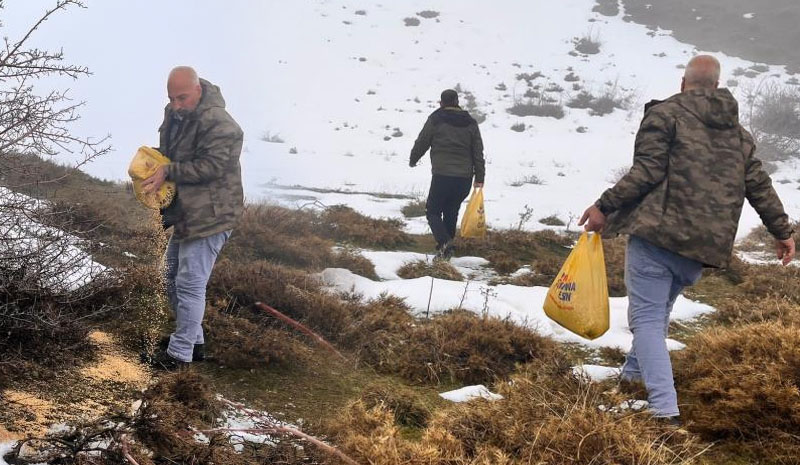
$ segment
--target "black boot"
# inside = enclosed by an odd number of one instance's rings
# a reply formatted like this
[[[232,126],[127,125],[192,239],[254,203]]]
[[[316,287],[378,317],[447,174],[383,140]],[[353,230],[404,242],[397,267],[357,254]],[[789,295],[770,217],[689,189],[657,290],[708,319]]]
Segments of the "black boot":
[[[173,357],[165,351],[158,351],[150,360],[150,364],[154,369],[166,371],[177,371],[186,368],[190,365],[188,362],[184,362]]]
[[[202,362],[206,360],[204,344],[195,344],[193,348],[193,353],[192,362]],[[158,348],[161,351],[166,351],[169,345],[170,336],[166,336],[160,340],[158,344]]]
[[[206,360],[205,350],[204,348],[204,344],[195,344],[193,348],[193,354],[192,358],[193,362],[202,362]]]

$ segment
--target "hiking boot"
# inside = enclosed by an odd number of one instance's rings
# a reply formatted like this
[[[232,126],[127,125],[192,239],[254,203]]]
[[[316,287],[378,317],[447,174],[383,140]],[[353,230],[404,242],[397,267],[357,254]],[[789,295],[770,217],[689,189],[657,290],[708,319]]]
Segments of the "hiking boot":
[[[671,416],[669,417],[653,417],[655,421],[659,424],[670,427],[679,428],[683,428],[683,423],[680,416]]]
[[[434,258],[434,261],[449,261],[452,257],[455,251],[455,246],[451,240],[444,244],[437,247],[437,252]]]
[[[193,352],[192,359],[193,362],[201,362],[206,361],[206,356],[204,346],[204,344],[195,344],[193,348]]]
[[[684,436],[692,434],[684,427],[684,424],[680,416],[673,416],[669,417],[653,417],[653,418],[657,424],[669,431],[670,435],[677,435]]]
[[[177,371],[188,367],[190,363],[179,360],[171,356],[165,351],[161,351],[150,358],[150,364],[154,369],[172,372],[173,371]]]
[[[204,344],[195,344],[193,348],[193,353],[192,362],[202,362],[207,360],[205,353]],[[170,336],[165,336],[159,341],[158,346],[159,351],[165,351],[168,349],[170,338]]]

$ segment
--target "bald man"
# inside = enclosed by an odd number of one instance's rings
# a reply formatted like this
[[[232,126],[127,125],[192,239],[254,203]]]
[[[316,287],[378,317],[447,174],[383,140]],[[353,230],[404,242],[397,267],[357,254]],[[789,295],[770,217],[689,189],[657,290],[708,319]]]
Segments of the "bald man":
[[[703,267],[725,267],[729,265],[743,203],[747,198],[775,239],[778,259],[786,266],[795,254],[792,227],[768,175],[756,157],[753,137],[739,124],[738,103],[727,89],[719,89],[720,65],[714,57],[704,55],[693,58],[686,67],[679,93],[663,101],[653,101],[645,106],[645,114],[636,138],[632,168],[616,185],[607,190],[584,214],[579,224],[589,231],[629,235],[626,253],[625,280],[629,298],[628,318],[634,340],[621,374],[622,381],[643,382],[647,390],[650,408],[655,417],[672,424],[680,424],[678,403],[666,341],[670,313],[676,299],[685,287],[694,284],[701,276]]]
[[[206,286],[215,260],[243,212],[243,192],[239,159],[243,142],[243,131],[225,109],[225,102],[218,87],[199,77],[193,68],[182,66],[173,69],[168,76],[167,91],[169,99],[160,129],[160,151],[172,161],[142,183],[146,192],[154,192],[167,180],[176,182],[177,198],[162,212],[165,226],[174,228],[166,250],[166,276],[167,292],[176,322],[176,327],[164,352],[156,355],[153,360],[155,367],[171,370],[204,359],[204,339],[202,325],[204,315]]]

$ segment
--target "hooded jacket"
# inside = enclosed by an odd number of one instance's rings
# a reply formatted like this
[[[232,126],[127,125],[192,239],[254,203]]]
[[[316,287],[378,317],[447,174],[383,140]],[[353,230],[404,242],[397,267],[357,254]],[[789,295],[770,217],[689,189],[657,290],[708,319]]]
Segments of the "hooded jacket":
[[[477,122],[465,111],[457,107],[444,107],[436,110],[430,115],[416,140],[411,152],[410,163],[412,167],[418,162],[430,147],[431,154],[432,173],[438,175],[469,178],[475,177],[476,182],[484,182],[485,172],[485,162],[483,152],[483,145]]]
[[[206,237],[234,228],[243,211],[243,192],[239,159],[243,142],[243,131],[225,109],[225,102],[218,87],[201,78],[202,96],[195,110],[178,121],[169,105],[165,109],[164,120],[159,129],[160,137],[159,151],[171,159],[167,169],[167,179],[176,183],[177,197],[163,213],[165,224],[174,226],[173,236],[177,241]]]
[[[673,96],[662,102],[654,101],[646,106],[645,115],[637,134],[632,168],[616,185],[604,192],[595,205],[608,216],[605,234],[614,235],[622,233],[638,236],[656,245],[709,266],[722,267],[729,265],[743,204],[745,197],[758,213],[771,234],[779,239],[788,239],[793,232],[787,216],[767,174],[755,154],[756,147],[753,138],[739,123],[737,102],[727,89],[694,89]]]

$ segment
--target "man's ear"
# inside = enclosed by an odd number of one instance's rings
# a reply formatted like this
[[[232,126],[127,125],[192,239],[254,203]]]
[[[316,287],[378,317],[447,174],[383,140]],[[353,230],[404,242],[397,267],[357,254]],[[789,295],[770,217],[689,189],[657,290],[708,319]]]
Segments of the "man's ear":
[[[717,89],[719,88],[719,81],[716,81],[715,86],[714,88]]]
[[[680,89],[681,92],[684,92],[685,88],[685,78],[684,76],[681,80],[681,84]]]

